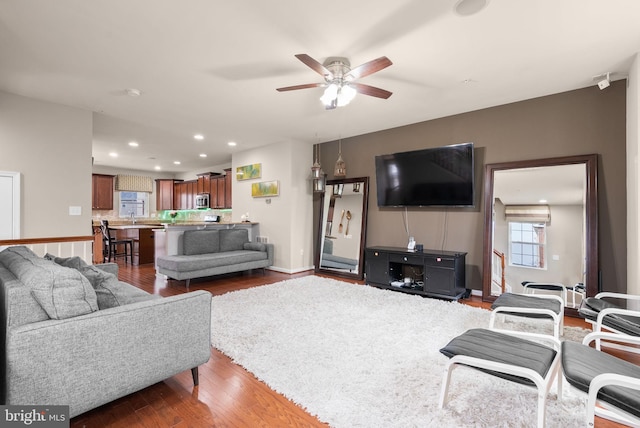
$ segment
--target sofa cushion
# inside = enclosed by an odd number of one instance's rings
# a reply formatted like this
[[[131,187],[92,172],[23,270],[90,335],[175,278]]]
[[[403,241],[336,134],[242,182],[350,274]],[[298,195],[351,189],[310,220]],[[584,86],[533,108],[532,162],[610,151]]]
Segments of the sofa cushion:
[[[266,247],[265,244],[261,243],[256,243],[248,242],[244,244],[243,248],[244,250],[259,251],[266,251]]]
[[[0,264],[0,282],[3,294],[6,320],[6,327],[18,326],[50,319],[48,315],[33,296],[30,288],[23,283],[10,271],[2,264]]]
[[[220,238],[218,230],[190,230],[183,233],[183,253],[186,255],[196,255],[201,254],[216,253],[220,251]]]
[[[18,279],[30,288],[34,297],[46,312],[51,319],[64,319],[86,314],[98,310],[97,298],[96,294],[88,280],[76,270],[60,266],[54,262],[37,256],[25,247],[11,247],[2,252],[8,252],[4,257],[10,259],[9,263],[5,265]]]
[[[237,251],[222,252],[214,254],[206,254],[190,256],[180,255],[164,256],[158,257],[157,262],[158,267],[177,272],[189,272],[224,266],[246,263],[267,259],[267,252],[241,250]]]
[[[57,257],[47,254],[45,258],[53,260],[62,266],[73,268],[80,272],[91,284],[97,296],[97,303],[100,310],[111,308],[141,301],[148,300],[159,297],[150,294],[133,286],[119,281],[115,274],[106,272],[98,267],[88,264],[78,257],[63,258]]]
[[[249,242],[247,229],[223,229],[219,231],[220,233],[220,252],[243,250],[244,248],[244,244]]]

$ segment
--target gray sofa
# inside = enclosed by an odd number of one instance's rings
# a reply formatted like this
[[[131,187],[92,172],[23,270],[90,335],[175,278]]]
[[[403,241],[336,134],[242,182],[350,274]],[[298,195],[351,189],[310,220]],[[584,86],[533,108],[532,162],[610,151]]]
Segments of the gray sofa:
[[[204,229],[185,231],[182,237],[182,254],[174,255],[158,256],[156,260],[157,271],[171,279],[186,280],[186,286],[188,289],[190,279],[260,268],[264,268],[273,265],[274,257],[274,249],[273,244],[253,243],[249,241],[247,229],[217,229],[211,230]]]
[[[3,404],[30,405],[68,405],[72,417],[190,369],[197,385],[197,367],[210,359],[211,294],[203,290],[165,298],[152,295],[117,279],[117,264],[87,265],[77,257],[63,259],[51,256],[39,257],[25,247],[17,246],[5,249],[0,254],[0,307],[2,318],[2,368],[3,384],[0,398]]]
[[[325,238],[324,241],[323,252],[322,257],[320,263],[322,268],[347,269],[350,271],[357,269],[358,260],[349,258],[333,255],[333,242],[329,239]]]

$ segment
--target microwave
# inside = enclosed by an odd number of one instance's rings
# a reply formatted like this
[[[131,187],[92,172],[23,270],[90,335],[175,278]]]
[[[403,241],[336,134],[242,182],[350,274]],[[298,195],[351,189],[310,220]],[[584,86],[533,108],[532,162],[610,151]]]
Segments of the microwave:
[[[197,194],[195,197],[195,208],[199,209],[204,208],[209,208],[209,194]]]

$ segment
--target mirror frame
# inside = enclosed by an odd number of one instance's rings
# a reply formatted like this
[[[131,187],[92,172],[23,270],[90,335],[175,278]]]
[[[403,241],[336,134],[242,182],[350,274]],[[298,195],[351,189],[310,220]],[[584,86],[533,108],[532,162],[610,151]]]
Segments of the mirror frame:
[[[315,256],[315,272],[335,276],[360,280],[364,279],[364,261],[366,234],[368,203],[369,177],[357,177],[351,178],[327,180],[325,190],[320,197],[320,211]],[[344,272],[320,267],[320,258],[325,231],[326,221],[324,210],[324,200],[329,186],[357,183],[361,183],[360,191],[363,195],[361,233],[360,239],[358,265],[358,273]]]
[[[598,226],[597,168],[598,170],[597,154],[529,160],[489,164],[485,165],[484,190],[484,207],[485,213],[484,222],[482,301],[493,302],[498,296],[491,296],[491,289],[493,226],[493,203],[494,173],[497,171],[515,169],[577,164],[585,164],[586,172],[585,219],[585,251],[586,261],[585,284],[587,296],[593,296],[598,293],[600,288],[599,279]],[[565,308],[565,314],[577,316],[577,309],[571,308]]]

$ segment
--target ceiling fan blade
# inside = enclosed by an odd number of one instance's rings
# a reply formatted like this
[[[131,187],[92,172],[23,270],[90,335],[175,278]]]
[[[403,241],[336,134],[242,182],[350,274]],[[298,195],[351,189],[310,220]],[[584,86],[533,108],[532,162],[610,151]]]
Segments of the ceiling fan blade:
[[[359,93],[366,95],[380,98],[387,99],[392,95],[392,92],[379,88],[364,84],[352,82],[348,84],[353,87]]]
[[[345,77],[348,80],[353,80],[367,76],[383,69],[393,64],[386,56],[383,56],[358,66],[350,71]]]
[[[309,84],[305,84],[286,87],[279,88],[275,89],[280,92],[287,91],[303,89],[319,87],[324,86],[324,83],[311,83]]]
[[[333,73],[330,71],[322,64],[308,55],[306,54],[297,54],[294,56],[306,65],[330,81],[333,77]]]

